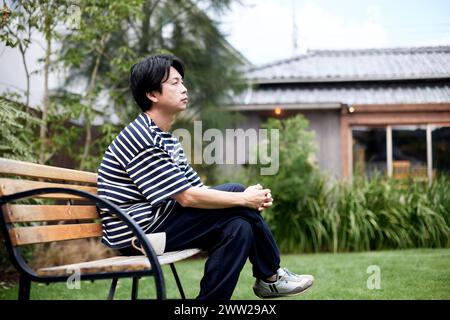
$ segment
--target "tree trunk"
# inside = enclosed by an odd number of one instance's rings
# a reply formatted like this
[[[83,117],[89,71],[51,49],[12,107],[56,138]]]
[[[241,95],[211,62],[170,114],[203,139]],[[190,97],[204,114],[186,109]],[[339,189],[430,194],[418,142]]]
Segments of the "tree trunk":
[[[84,145],[82,157],[80,161],[80,165],[79,168],[80,170],[84,170],[86,165],[86,160],[89,154],[91,142],[92,142],[92,138],[91,127],[92,127],[91,122],[90,115],[86,116],[85,117],[85,132],[86,130]]]
[[[139,54],[148,54],[149,50],[151,37],[149,37],[151,29],[151,21],[152,15],[157,6],[160,4],[161,0],[155,0],[154,2],[150,1],[145,2],[142,7],[142,11],[144,14],[142,21],[140,38],[139,39]]]
[[[92,142],[92,135],[91,131],[92,127],[91,116],[91,112],[93,105],[95,101],[94,97],[96,80],[102,57],[106,47],[106,44],[110,37],[110,33],[102,37],[101,41],[101,45],[91,76],[90,82],[86,94],[89,109],[86,110],[84,114],[85,128],[85,138],[83,152],[79,167],[80,170],[85,170],[86,160],[89,155],[90,150],[90,146]]]
[[[47,44],[45,57],[44,72],[44,93],[42,111],[40,130],[40,141],[41,143],[39,155],[39,163],[44,164],[46,160],[45,158],[45,154],[47,139],[47,127],[49,104],[49,89],[48,85],[49,79],[51,48],[52,35],[51,30],[51,16],[47,13],[45,20],[45,32],[46,44]]]
[[[27,107],[29,107],[30,91],[30,76],[26,60],[26,55],[25,57],[26,51],[23,47],[21,43],[19,46],[20,53],[21,51],[22,60],[25,72],[26,78],[26,89],[25,96],[26,100],[25,103]]]
[[[139,53],[147,52],[148,50],[149,44],[149,40],[148,36],[150,28],[150,22],[151,12],[149,12],[150,6],[150,2],[146,2],[143,4],[143,8],[144,16],[142,20],[141,30],[141,34],[139,46]]]

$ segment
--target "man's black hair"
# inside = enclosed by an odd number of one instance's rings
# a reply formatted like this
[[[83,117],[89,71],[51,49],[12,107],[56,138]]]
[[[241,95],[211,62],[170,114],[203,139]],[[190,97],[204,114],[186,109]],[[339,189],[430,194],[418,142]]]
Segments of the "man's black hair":
[[[184,78],[184,64],[180,59],[173,55],[165,54],[151,56],[139,62],[132,66],[129,79],[131,92],[137,104],[144,112],[148,110],[152,107],[152,102],[146,95],[146,93],[154,91],[162,92],[162,83],[167,80],[169,74],[169,70],[172,65],[180,74]]]

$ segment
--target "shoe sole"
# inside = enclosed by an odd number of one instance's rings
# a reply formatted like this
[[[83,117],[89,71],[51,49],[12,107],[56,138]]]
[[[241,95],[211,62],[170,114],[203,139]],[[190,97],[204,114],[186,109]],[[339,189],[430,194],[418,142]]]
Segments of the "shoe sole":
[[[309,289],[312,287],[313,283],[310,284],[310,285],[301,291],[292,293],[284,294],[286,293],[271,293],[273,294],[263,296],[261,295],[253,288],[253,290],[256,296],[262,299],[278,298],[295,296],[298,295],[305,293]]]

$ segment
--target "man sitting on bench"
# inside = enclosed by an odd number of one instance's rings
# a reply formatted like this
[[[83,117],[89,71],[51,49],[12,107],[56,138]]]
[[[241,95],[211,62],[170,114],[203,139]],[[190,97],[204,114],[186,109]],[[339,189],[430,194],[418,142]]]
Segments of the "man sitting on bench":
[[[200,248],[208,252],[204,275],[201,281],[198,299],[230,299],[237,283],[241,271],[248,257],[253,266],[253,274],[256,279],[253,289],[256,295],[261,298],[283,297],[302,293],[313,284],[313,277],[309,275],[297,275],[280,266],[279,250],[269,229],[260,212],[272,205],[271,190],[258,185],[246,187],[240,184],[230,183],[209,188],[204,186],[196,172],[192,169],[178,140],[168,132],[177,114],[186,109],[188,102],[187,90],[183,83],[184,66],[181,60],[171,55],[154,55],[136,64],[131,68],[130,83],[131,92],[142,113],[119,134],[107,149],[98,171],[98,195],[121,206],[142,228],[146,233],[166,232],[166,251],[173,251],[191,248]],[[141,255],[138,250],[131,246],[132,234],[125,224],[107,211],[102,211],[103,241],[109,247],[117,249],[124,255]]]

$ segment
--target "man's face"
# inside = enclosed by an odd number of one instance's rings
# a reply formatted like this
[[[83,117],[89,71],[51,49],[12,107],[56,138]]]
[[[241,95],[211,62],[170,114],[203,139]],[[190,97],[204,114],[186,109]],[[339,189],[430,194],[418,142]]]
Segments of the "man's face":
[[[162,93],[156,91],[152,93],[157,102],[153,101],[153,108],[159,108],[165,111],[165,112],[176,113],[186,109],[188,101],[187,90],[183,83],[183,80],[179,72],[174,68],[170,66],[169,75],[166,81],[162,83]]]

